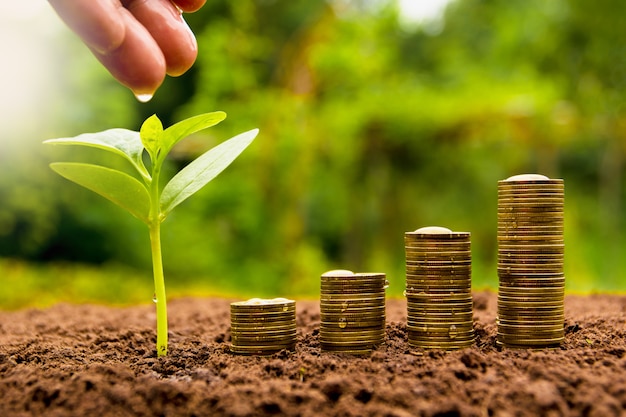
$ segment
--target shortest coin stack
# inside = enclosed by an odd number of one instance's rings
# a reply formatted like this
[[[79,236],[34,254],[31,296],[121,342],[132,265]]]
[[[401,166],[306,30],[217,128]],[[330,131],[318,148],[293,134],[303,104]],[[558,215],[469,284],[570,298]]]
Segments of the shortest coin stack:
[[[320,343],[322,351],[352,354],[368,354],[377,346],[383,343],[385,334],[385,290],[388,285],[385,273],[356,273],[344,270],[336,270],[327,272],[321,276],[321,290],[320,311],[321,315],[320,332]]]
[[[474,343],[471,284],[471,261],[470,232],[453,232],[447,228],[432,226],[405,233],[406,268],[407,325],[409,346],[414,348],[451,350],[469,347]]]
[[[230,304],[231,322],[231,352],[250,355],[269,355],[284,349],[294,349],[296,341],[296,318],[295,301],[283,298],[267,299],[254,298],[247,301],[235,302]]]

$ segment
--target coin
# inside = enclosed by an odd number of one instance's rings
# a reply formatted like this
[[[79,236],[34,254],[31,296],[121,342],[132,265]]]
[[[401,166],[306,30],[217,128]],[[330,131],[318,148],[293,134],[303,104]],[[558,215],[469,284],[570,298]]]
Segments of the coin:
[[[523,337],[508,335],[497,334],[497,343],[501,343],[505,346],[544,347],[555,346],[561,344],[565,337],[539,338]]]
[[[529,287],[511,286],[513,287],[500,286],[498,292],[499,295],[511,295],[534,296],[541,296],[545,294],[564,294],[564,288],[561,284],[556,286]]]
[[[384,301],[371,302],[367,301],[345,300],[324,300],[320,302],[320,311],[328,311],[330,312],[339,310],[340,311],[349,311],[362,312],[378,310],[384,313],[384,308],[385,306]]]
[[[409,331],[408,339],[408,343],[411,348],[423,349],[428,350],[454,350],[461,349],[469,347],[473,345],[475,339],[456,341],[455,339],[451,339],[446,341],[436,340],[431,340],[430,338],[422,339],[415,337]]]
[[[341,342],[336,342],[331,343],[325,342],[320,342],[320,347],[326,352],[337,353],[350,354],[355,351],[358,354],[365,354],[369,353],[378,346],[384,343],[384,341],[369,341],[363,343]]]
[[[345,313],[347,312],[334,313],[324,312],[320,315],[322,323],[326,323],[327,322],[332,323],[343,322],[341,323],[356,322],[366,322],[385,323],[385,318],[384,311],[382,312],[376,312],[357,314]]]
[[[269,345],[245,346],[241,346],[233,344],[231,345],[230,350],[231,352],[239,354],[254,355],[270,355],[280,351],[284,349],[289,350],[293,350],[295,346],[295,341],[293,343]]]
[[[293,344],[296,339],[295,333],[293,336],[272,337],[268,336],[262,337],[259,336],[255,337],[251,337],[231,336],[231,342],[238,347],[256,347],[265,345],[270,346],[282,346],[289,345]]]
[[[285,308],[295,309],[295,301],[284,298],[265,299],[257,298],[253,298],[246,301],[232,302],[230,305],[231,310],[242,310],[254,312],[259,311],[286,311]]]

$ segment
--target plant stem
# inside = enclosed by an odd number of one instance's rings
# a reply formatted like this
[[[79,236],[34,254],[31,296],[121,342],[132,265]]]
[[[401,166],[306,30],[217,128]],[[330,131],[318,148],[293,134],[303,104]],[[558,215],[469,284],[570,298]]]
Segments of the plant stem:
[[[168,336],[167,305],[162,257],[160,230],[161,222],[159,180],[161,167],[159,163],[153,165],[151,182],[149,183],[150,191],[150,202],[149,227],[153,268],[153,273],[155,289],[156,316],[157,322],[157,340],[156,344],[157,356],[166,356],[168,348]]]
[[[151,223],[150,228],[150,237],[151,245],[156,302],[157,330],[157,340],[156,342],[157,356],[167,356],[168,342],[167,302],[166,298],[164,277],[162,259],[160,233],[160,222],[156,221]]]

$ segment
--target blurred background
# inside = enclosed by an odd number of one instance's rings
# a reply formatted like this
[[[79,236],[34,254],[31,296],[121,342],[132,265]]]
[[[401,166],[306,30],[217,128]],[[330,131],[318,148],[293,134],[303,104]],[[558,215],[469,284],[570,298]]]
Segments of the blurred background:
[[[151,302],[153,290],[148,235],[144,225],[110,202],[57,176],[47,166],[53,159],[85,159],[85,150],[43,147],[42,140],[119,127],[138,130],[143,120],[155,112],[167,126],[186,117],[218,109],[229,115],[222,124],[182,141],[172,154],[169,167],[177,170],[205,150],[242,131],[257,127],[262,131],[253,144],[222,175],[178,208],[163,224],[163,251],[169,297],[192,295],[317,297],[320,273],[332,269],[387,272],[391,295],[401,296],[404,285],[403,233],[430,224],[472,233],[473,288],[496,288],[496,181],[521,173],[539,173],[566,181],[566,279],[569,292],[626,291],[626,104],[626,34],[623,2],[616,0],[439,0],[341,0],[245,1],[209,0],[201,11],[186,17],[197,36],[200,51],[196,66],[181,78],[169,78],[150,103],[139,104],[128,90],[118,85],[60,21],[47,2],[5,2],[0,5],[0,122],[0,309],[43,306],[61,301],[123,304]]]

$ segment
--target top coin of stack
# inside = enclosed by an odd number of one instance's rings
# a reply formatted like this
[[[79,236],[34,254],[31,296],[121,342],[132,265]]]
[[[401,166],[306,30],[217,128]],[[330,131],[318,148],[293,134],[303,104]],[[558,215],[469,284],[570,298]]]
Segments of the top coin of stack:
[[[284,349],[294,349],[296,341],[296,318],[295,301],[283,298],[267,299],[254,298],[246,301],[230,303],[231,321],[231,351],[235,353],[254,355],[269,355]]]
[[[564,340],[564,290],[565,280],[563,268],[564,254],[564,184],[562,179],[552,179],[538,174],[527,174],[511,177],[498,183],[498,272],[499,280],[498,303],[498,325],[497,344],[509,347],[522,347],[537,348],[557,346]]]
[[[323,351],[353,354],[367,354],[384,341],[385,329],[385,290],[388,285],[385,273],[355,273],[345,270],[335,270],[324,273],[321,277],[320,312],[321,316],[320,331],[320,344]]]
[[[471,286],[471,260],[470,233],[454,232],[444,227],[425,227],[405,234],[406,269],[407,325],[409,346],[418,348],[451,350],[470,346],[474,340]]]

